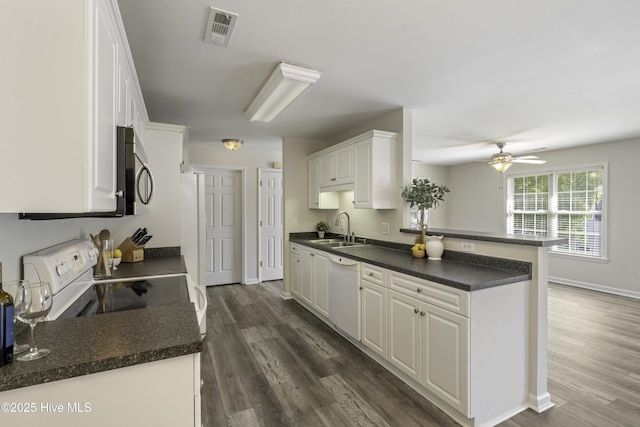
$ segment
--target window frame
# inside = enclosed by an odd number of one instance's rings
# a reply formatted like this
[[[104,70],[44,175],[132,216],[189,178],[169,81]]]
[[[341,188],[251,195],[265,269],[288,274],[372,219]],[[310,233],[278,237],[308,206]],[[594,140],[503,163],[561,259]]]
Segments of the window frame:
[[[608,193],[608,162],[602,162],[547,169],[543,169],[521,173],[505,173],[506,189],[504,198],[505,202],[504,207],[505,217],[504,228],[509,233],[513,233],[512,222],[513,215],[514,189],[514,178],[545,175],[549,176],[548,189],[549,198],[546,211],[547,219],[547,237],[557,237],[558,217],[561,213],[558,209],[558,178],[560,174],[598,169],[602,169],[602,203],[601,230],[602,238],[601,242],[602,248],[600,256],[596,256],[566,251],[558,251],[557,246],[549,247],[549,254],[558,257],[573,259],[581,259],[599,262],[608,262],[608,256]]]

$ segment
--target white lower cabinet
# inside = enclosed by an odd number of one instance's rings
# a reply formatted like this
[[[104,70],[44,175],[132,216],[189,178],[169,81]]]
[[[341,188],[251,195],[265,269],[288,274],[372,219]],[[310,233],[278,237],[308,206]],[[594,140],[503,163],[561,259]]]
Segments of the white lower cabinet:
[[[422,365],[421,358],[421,350],[422,324],[420,320],[420,301],[416,299],[388,289],[388,355],[387,360],[413,379],[420,382]]]
[[[469,319],[406,295],[392,290],[388,290],[388,338],[389,344],[387,360],[461,413],[469,416]]]
[[[470,319],[426,303],[421,303],[422,340],[422,376],[421,383],[428,389],[460,412],[468,416],[470,415],[469,398],[470,385],[469,374],[469,329]]]
[[[296,292],[292,283],[292,291],[304,302],[312,307],[325,317],[329,315],[329,258],[321,252],[305,247],[299,247],[299,272],[295,270],[293,258],[297,255],[292,254],[292,272],[301,276],[297,281],[295,277],[291,278],[301,284]]]
[[[314,279],[315,277],[314,290],[313,307],[326,317],[329,317],[329,258],[321,253],[316,253],[314,257]]]
[[[298,245],[292,244],[290,250],[290,259],[291,277],[290,281],[292,294],[296,296],[301,296],[302,278],[302,274],[300,254],[300,248]]]
[[[300,294],[300,298],[309,305],[313,305],[314,289],[315,259],[314,261],[315,253],[311,250],[306,248],[302,248],[300,254],[301,267]]]
[[[361,292],[362,320],[362,343],[379,355],[386,359],[387,355],[387,289],[368,280],[362,279],[360,288]]]
[[[469,292],[369,264],[361,263],[360,289],[361,348],[461,423],[476,426],[495,425],[527,407],[527,400],[530,396],[528,386],[529,347],[527,333],[529,325],[527,314],[529,287],[526,281]],[[324,269],[327,262],[324,252],[299,246],[300,257],[292,249],[291,258],[292,288],[295,295],[319,316],[326,312],[324,303],[328,278]],[[295,282],[301,284],[298,292]]]
[[[47,425],[71,427],[83,427],[89,425],[93,427],[130,426],[150,427],[155,426],[201,426],[200,363],[200,353],[195,353],[71,378],[7,391],[0,393],[0,401],[23,403],[28,410],[29,401],[36,405],[30,413],[6,411],[2,413],[2,425]]]

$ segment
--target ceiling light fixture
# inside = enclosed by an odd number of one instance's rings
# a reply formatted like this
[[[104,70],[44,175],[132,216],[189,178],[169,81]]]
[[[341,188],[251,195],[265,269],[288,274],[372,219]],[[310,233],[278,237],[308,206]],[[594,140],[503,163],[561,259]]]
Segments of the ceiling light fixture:
[[[503,157],[493,158],[492,161],[488,164],[491,166],[497,171],[501,173],[502,173],[506,172],[513,163],[513,162]]]
[[[246,117],[251,121],[266,122],[270,122],[306,89],[317,81],[321,75],[319,71],[285,63],[281,61],[275,69],[260,91],[251,103],[246,112]]]
[[[222,139],[222,142],[227,149],[234,151],[240,148],[244,141],[239,139],[234,138],[230,138],[228,139]]]

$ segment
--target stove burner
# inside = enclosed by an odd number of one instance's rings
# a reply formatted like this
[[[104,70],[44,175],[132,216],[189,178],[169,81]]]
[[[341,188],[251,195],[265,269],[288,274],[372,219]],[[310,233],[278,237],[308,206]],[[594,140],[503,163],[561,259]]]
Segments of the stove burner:
[[[189,301],[189,295],[185,276],[175,276],[173,277],[160,277],[128,282],[104,283],[96,283],[91,287],[58,318],[76,317],[138,309],[149,307],[176,304]]]

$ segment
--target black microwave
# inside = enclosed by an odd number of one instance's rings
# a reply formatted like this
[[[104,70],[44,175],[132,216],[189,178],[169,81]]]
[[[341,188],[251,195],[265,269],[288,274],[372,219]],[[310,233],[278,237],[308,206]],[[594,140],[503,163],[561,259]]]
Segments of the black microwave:
[[[139,213],[139,204],[146,205],[150,202],[154,188],[154,180],[144,152],[140,146],[136,146],[134,130],[128,127],[117,127],[116,158],[116,209],[111,212],[65,213],[20,213],[18,218],[23,219],[41,220],[88,217],[119,217]]]

